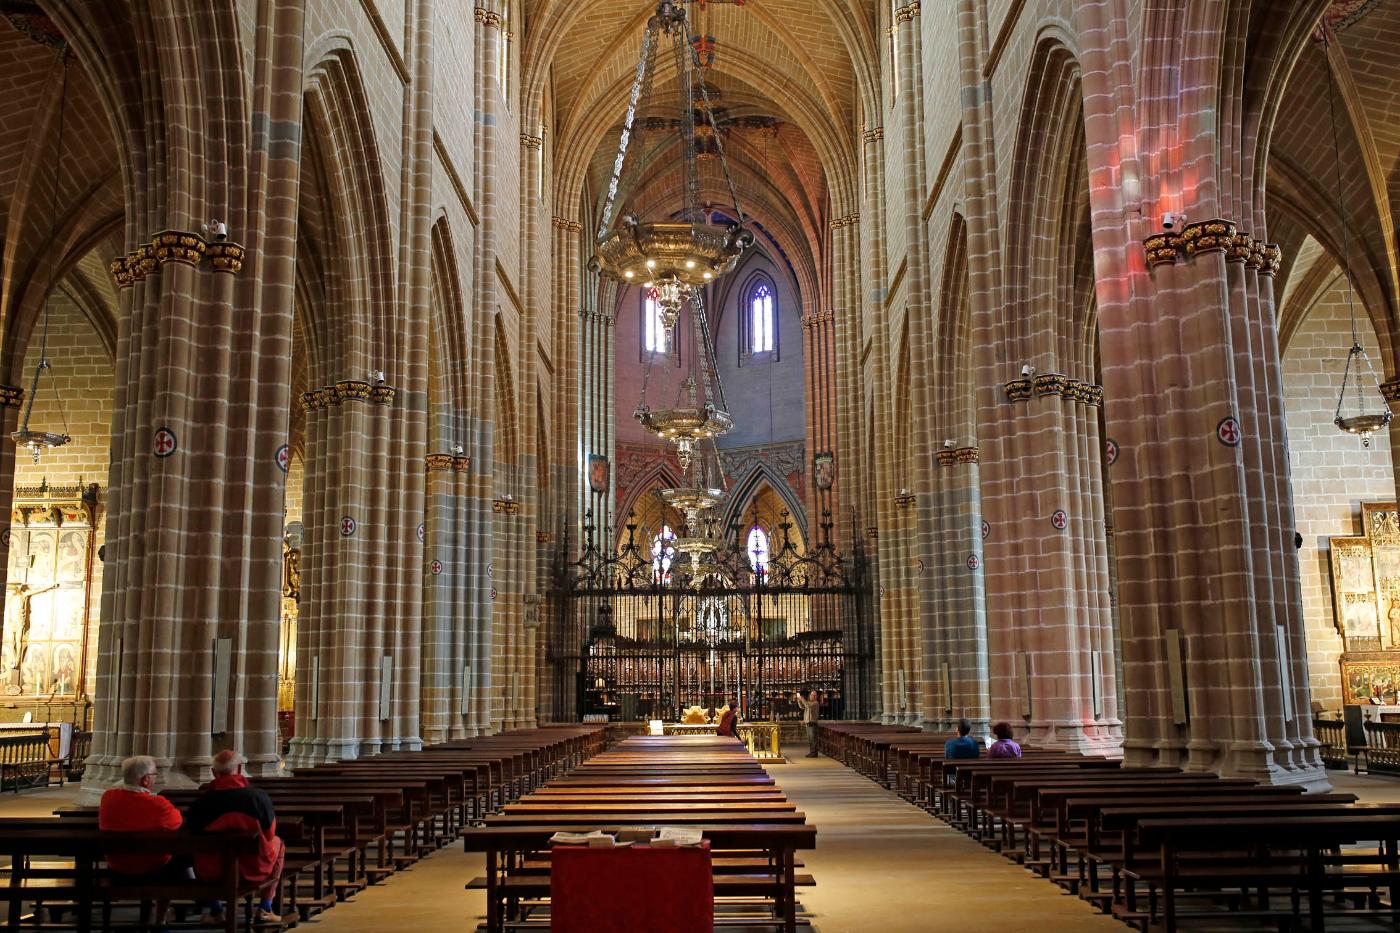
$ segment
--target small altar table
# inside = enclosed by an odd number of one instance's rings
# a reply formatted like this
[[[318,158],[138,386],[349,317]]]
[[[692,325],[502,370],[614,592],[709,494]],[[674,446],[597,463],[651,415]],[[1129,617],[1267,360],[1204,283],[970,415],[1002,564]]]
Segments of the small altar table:
[[[550,884],[550,928],[553,933],[633,933],[644,930],[668,931],[672,933],[713,933],[713,882],[709,843],[697,847],[654,847],[640,844],[621,848],[592,848],[585,846],[554,846],[551,851]]]
[[[742,721],[737,724],[736,730],[740,739],[745,742],[749,752],[758,760],[776,763],[783,763],[780,742],[780,728],[777,722],[746,722]],[[663,735],[715,735],[717,727],[714,723],[664,723]]]

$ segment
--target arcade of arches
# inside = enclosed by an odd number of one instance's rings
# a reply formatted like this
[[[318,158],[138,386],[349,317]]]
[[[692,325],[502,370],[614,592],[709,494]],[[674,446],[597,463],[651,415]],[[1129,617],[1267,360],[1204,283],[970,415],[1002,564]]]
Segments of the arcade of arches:
[[[1395,525],[1396,435],[1382,428],[1368,445],[1332,425],[1354,328],[1376,375],[1360,370],[1367,405],[1400,404],[1400,0],[1185,0],[1177,4],[1055,0],[690,0],[684,6],[753,246],[706,291],[717,370],[737,424],[716,449],[727,498],[714,524],[761,564],[781,552],[839,554],[849,573],[829,685],[850,716],[938,729],[1008,720],[1027,743],[1315,787],[1326,783],[1311,715],[1364,697],[1395,703],[1400,664],[1400,529]],[[646,380],[675,386],[695,348],[686,329],[659,343],[653,299],[589,271],[641,36],[656,3],[642,0],[242,0],[227,3],[0,0],[0,408],[5,426],[71,435],[53,451],[0,450],[6,584],[0,719],[92,722],[88,786],[110,785],[124,755],[151,753],[169,786],[199,783],[220,748],[241,748],[255,774],[602,712],[635,715],[713,698],[592,696],[581,673],[592,623],[557,585],[568,562],[634,545],[660,568],[686,519],[653,494],[682,480],[675,453],[631,417]],[[642,198],[661,205],[681,183],[662,158],[643,167]],[[824,621],[806,608],[763,631],[798,640]],[[765,716],[792,716],[772,689],[742,698]],[[730,192],[702,185],[707,212]]]

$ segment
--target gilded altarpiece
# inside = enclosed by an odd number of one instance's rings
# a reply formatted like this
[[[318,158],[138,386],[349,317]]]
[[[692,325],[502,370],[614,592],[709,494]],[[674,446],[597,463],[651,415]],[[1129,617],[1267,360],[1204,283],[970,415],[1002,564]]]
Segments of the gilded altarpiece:
[[[1345,704],[1376,702],[1390,705],[1400,702],[1400,519],[1394,502],[1362,504],[1362,535],[1330,538],[1330,555],[1335,623],[1345,642],[1340,664]]]
[[[8,541],[8,565],[3,633],[0,637],[0,694],[10,697],[74,698],[83,693],[88,645],[94,529],[96,522],[96,486],[17,488]]]

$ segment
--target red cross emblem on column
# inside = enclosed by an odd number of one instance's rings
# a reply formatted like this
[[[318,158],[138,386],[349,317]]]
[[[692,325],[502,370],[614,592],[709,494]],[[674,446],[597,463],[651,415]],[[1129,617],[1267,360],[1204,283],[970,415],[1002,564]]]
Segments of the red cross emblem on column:
[[[343,537],[348,537],[353,535],[357,528],[357,523],[351,516],[345,516],[341,519],[340,528],[340,532]]]
[[[11,529],[7,527],[0,532],[0,546],[7,548],[9,547],[11,538]]]
[[[1227,416],[1220,421],[1217,427],[1217,436],[1221,443],[1234,448],[1240,444],[1242,433],[1239,423],[1233,416]]]
[[[975,571],[980,567],[980,561],[976,553],[968,556],[966,563],[968,569]]]
[[[443,563],[439,560],[436,559],[431,562],[430,567],[431,572],[435,575],[440,575],[443,570]]]
[[[497,589],[493,586],[490,590],[490,599],[494,601],[497,597]]]
[[[1111,438],[1106,438],[1104,444],[1104,459],[1106,465],[1111,466],[1115,463],[1120,452],[1120,448],[1117,442]]]
[[[991,526],[987,521],[983,520],[981,523],[981,535],[983,539],[988,538],[991,532]]]
[[[155,432],[153,447],[155,457],[163,458],[171,456],[177,450],[177,441],[174,432],[166,427],[161,427]]]
[[[288,472],[289,466],[289,446],[285,444],[279,447],[275,454],[275,461],[279,469],[284,473]]]
[[[1068,521],[1067,515],[1064,510],[1056,510],[1051,517],[1051,525],[1058,530],[1063,530],[1067,527]]]
[[[420,522],[417,526],[416,531],[416,535],[419,542],[422,543],[425,541],[425,533],[426,535],[425,523]]]

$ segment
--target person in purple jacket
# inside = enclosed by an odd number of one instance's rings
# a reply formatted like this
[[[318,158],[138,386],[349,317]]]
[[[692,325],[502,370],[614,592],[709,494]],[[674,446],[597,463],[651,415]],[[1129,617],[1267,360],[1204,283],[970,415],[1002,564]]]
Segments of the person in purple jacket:
[[[988,758],[1022,758],[1021,746],[1012,738],[1012,730],[1010,724],[1003,721],[995,724],[992,728],[996,741],[989,747]]]

